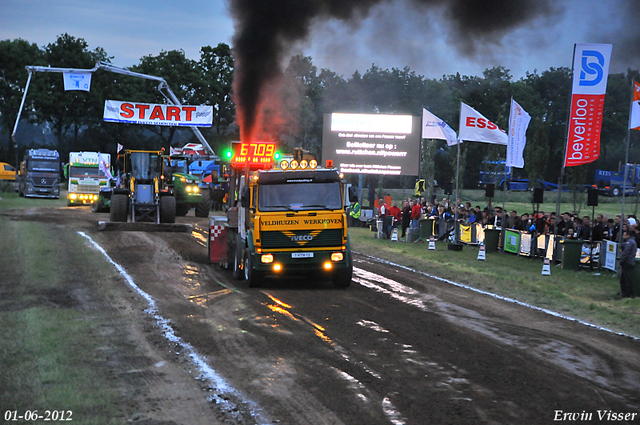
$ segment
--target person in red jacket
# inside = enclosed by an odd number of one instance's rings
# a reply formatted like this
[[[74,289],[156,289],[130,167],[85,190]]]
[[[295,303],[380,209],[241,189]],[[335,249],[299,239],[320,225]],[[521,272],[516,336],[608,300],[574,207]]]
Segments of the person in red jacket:
[[[414,228],[418,228],[419,224],[419,220],[421,216],[422,212],[421,206],[419,202],[417,202],[413,205],[411,213],[411,227]]]

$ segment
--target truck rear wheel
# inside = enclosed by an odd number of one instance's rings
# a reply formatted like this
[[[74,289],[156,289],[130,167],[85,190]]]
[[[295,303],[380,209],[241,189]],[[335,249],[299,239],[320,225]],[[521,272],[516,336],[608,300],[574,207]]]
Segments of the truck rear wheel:
[[[248,287],[257,287],[261,286],[262,277],[262,273],[258,271],[253,269],[253,264],[252,255],[247,251],[245,251],[244,274],[245,279],[248,283]]]
[[[127,222],[128,202],[128,196],[123,194],[114,194],[111,200],[110,221],[115,222]]]
[[[174,196],[161,196],[160,199],[160,203],[159,207],[160,213],[160,223],[175,223],[176,211],[176,204]]]
[[[196,217],[208,217],[212,206],[212,203],[209,192],[208,190],[202,192],[203,199],[201,203],[196,204],[195,209],[195,213]]]

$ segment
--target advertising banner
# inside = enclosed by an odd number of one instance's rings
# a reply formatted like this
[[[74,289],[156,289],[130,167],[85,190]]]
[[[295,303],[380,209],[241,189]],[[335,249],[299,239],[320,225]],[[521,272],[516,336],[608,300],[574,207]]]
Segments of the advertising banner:
[[[531,234],[526,233],[522,233],[521,236],[520,242],[519,255],[524,256],[531,256],[531,243],[532,241]]]
[[[616,256],[618,243],[614,242],[605,240],[603,242],[604,246],[599,255],[604,256],[604,261],[602,261],[604,268],[614,271],[616,271]]]
[[[472,226],[469,224],[461,224],[459,225],[460,235],[460,241],[464,242],[465,243],[471,243],[472,241]]]
[[[495,144],[507,145],[508,139],[508,135],[495,124],[471,107],[461,102],[461,110],[459,132],[459,139],[465,141],[472,141]]]
[[[515,230],[506,230],[505,237],[505,246],[504,248],[505,252],[509,252],[517,254],[519,250],[520,236],[520,232]]]
[[[630,129],[640,130],[640,85],[634,80],[633,96],[632,107],[631,105]]]
[[[509,128],[506,161],[506,166],[510,166],[518,168],[524,168],[524,161],[523,154],[526,144],[526,134],[531,118],[529,114],[514,100],[512,98],[511,105],[509,123]]]
[[[408,115],[358,114],[332,113],[334,114],[324,114],[322,157],[324,161],[330,160],[343,173],[387,175],[408,175],[417,176],[419,166],[421,131],[421,117]]]
[[[92,72],[63,72],[64,91],[68,91],[73,90],[90,91],[91,80]]]
[[[208,127],[212,126],[213,110],[212,106],[208,105],[191,106],[187,105],[177,105],[155,104],[110,100],[106,100],[105,105],[103,119],[108,122],[117,122],[150,125],[177,126]]]
[[[577,166],[590,163],[598,159],[600,151],[600,134],[602,123],[604,104],[612,45],[608,44],[576,44],[574,56],[574,71],[572,89],[571,112],[570,112],[566,154],[564,167]]]

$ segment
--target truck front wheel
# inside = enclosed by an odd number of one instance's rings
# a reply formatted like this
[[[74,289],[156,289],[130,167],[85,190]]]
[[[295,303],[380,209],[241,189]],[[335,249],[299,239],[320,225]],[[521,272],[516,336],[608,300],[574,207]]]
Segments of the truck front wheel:
[[[128,195],[122,194],[113,194],[111,202],[110,217],[110,221],[115,222],[127,222],[128,204],[129,199]]]
[[[258,271],[253,269],[253,263],[252,256],[247,250],[245,255],[244,270],[244,276],[247,282],[249,287],[260,287],[262,278],[262,273]]]
[[[350,286],[352,278],[353,270],[352,260],[349,254],[347,258],[349,265],[347,268],[341,269],[337,269],[334,273],[332,277],[332,281],[334,285],[339,288],[345,288]]]

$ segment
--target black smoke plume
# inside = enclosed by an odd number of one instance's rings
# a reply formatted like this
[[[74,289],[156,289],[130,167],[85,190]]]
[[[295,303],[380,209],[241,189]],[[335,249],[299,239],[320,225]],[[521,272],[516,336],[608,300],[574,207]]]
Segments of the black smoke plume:
[[[336,19],[354,24],[367,17],[370,10],[377,5],[388,3],[392,0],[230,0],[230,8],[235,24],[233,46],[235,62],[234,93],[241,139],[249,140],[255,137],[266,88],[280,77],[282,62],[294,44],[307,38],[312,24],[320,20]],[[554,2],[547,0],[516,1],[512,0],[404,0],[411,4],[417,13],[426,12],[432,8],[443,9],[453,29],[456,48],[464,54],[473,54],[475,40],[490,41],[497,40],[508,31],[526,24],[539,17],[554,13]]]

